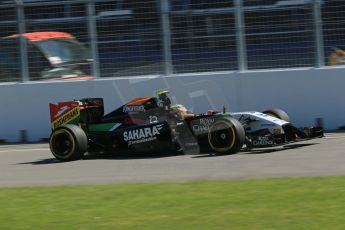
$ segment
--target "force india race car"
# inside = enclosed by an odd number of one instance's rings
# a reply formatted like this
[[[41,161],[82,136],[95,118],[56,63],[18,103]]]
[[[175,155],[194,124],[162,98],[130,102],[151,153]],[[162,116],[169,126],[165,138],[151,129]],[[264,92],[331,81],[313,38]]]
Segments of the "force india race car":
[[[244,145],[248,149],[278,146],[297,141],[323,136],[323,129],[314,127],[299,129],[293,126],[289,121],[288,115],[280,109],[273,109],[262,112],[243,112],[229,113],[223,108],[222,112],[210,110],[203,114],[197,114],[189,113],[183,105],[172,105],[166,91],[160,90],[157,97],[148,97],[136,98],[104,116],[104,106],[102,98],[89,98],[67,102],[61,102],[56,104],[50,103],[51,125],[52,131],[49,142],[51,151],[56,158],[62,161],[82,159],[85,153],[102,153],[106,152],[119,153],[132,153],[136,152],[163,153],[174,152],[188,154],[193,154],[214,152],[220,154],[232,154],[238,152]]]

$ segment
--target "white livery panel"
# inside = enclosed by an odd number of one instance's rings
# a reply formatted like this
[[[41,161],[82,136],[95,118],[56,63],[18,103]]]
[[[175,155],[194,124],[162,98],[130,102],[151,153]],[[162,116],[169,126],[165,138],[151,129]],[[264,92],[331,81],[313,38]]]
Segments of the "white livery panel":
[[[233,117],[241,122],[242,122],[246,121],[246,125],[247,123],[249,128],[250,126],[250,130],[246,130],[252,132],[263,129],[269,129],[273,134],[275,130],[280,129],[280,131],[283,135],[284,131],[283,129],[280,128],[284,125],[289,124],[291,124],[288,122],[280,119],[260,112],[253,111],[250,111],[246,112],[236,112],[232,113]]]

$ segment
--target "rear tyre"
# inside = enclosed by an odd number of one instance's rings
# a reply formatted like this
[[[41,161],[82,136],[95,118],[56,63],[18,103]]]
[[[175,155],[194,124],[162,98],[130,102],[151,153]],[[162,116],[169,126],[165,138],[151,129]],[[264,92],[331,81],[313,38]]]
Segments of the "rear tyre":
[[[290,122],[290,119],[287,113],[284,111],[280,109],[270,109],[263,112],[263,113],[280,119],[285,121]]]
[[[210,146],[212,150],[220,154],[233,154],[238,152],[242,147],[244,143],[245,139],[245,132],[243,127],[240,122],[235,119],[231,118],[221,118],[211,125],[209,129],[208,136],[208,141]]]
[[[67,161],[78,160],[82,158],[88,147],[88,139],[84,131],[80,127],[75,125],[68,124],[55,129],[51,134],[49,143],[52,154],[59,160],[63,161]]]

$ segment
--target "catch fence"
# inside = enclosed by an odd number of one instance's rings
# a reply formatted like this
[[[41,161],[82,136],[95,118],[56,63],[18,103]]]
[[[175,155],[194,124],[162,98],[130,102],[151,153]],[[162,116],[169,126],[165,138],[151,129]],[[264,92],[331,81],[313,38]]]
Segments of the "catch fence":
[[[337,0],[160,0],[66,0],[59,1],[38,0],[8,0],[0,2],[0,82],[47,80],[61,76],[88,75],[99,77],[126,77],[148,75],[169,75],[187,73],[230,71],[243,71],[265,69],[333,66],[342,64],[345,56],[345,1]],[[43,44],[17,35],[33,32],[64,32],[74,36],[85,49],[80,50],[69,45],[62,48],[55,43]],[[87,55],[81,55],[86,49]]]

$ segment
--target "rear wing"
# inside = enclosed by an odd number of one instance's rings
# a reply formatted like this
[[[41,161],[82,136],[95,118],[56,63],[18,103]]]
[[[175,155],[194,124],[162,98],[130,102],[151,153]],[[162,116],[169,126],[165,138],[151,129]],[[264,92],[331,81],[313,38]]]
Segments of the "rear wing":
[[[61,102],[56,104],[52,103],[49,104],[51,121],[51,126],[52,130],[53,130],[63,125],[68,124],[76,124],[79,122],[80,118],[80,110],[79,103],[76,101],[71,101],[69,102]]]
[[[101,120],[104,114],[104,104],[102,98],[87,98],[83,99],[66,102],[60,102],[56,104],[52,103],[49,104],[51,121],[51,126],[52,130],[53,130],[63,125],[68,124],[74,124],[83,123],[85,124],[90,123],[97,122]]]

